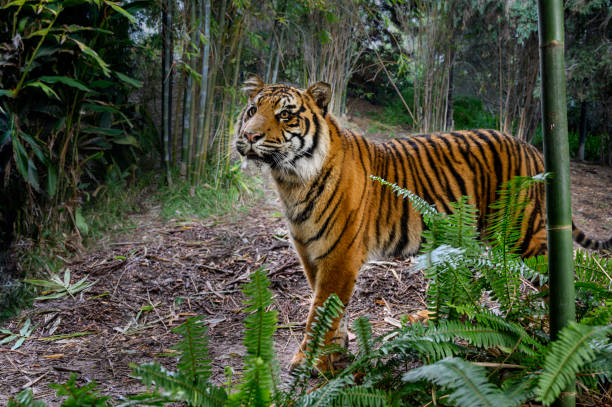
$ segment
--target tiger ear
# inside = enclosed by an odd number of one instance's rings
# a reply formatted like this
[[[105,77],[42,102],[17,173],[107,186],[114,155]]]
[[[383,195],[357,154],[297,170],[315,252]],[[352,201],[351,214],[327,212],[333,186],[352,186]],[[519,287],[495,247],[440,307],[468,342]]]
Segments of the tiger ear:
[[[306,92],[312,97],[317,105],[325,112],[327,111],[327,107],[331,99],[331,87],[328,83],[322,82],[317,82],[312,85],[308,88]]]
[[[264,88],[265,84],[261,78],[256,74],[248,74],[247,78],[243,84],[242,89],[245,92],[249,99],[251,99],[254,97]]]

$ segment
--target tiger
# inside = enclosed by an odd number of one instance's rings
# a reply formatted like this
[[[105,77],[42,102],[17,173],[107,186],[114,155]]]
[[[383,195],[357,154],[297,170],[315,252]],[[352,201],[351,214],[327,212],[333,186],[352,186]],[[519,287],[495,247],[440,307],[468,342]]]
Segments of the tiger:
[[[282,84],[266,84],[256,75],[249,75],[243,85],[248,102],[237,118],[234,137],[236,150],[247,160],[269,168],[288,221],[291,239],[313,293],[304,337],[289,366],[293,369],[302,362],[316,310],[334,292],[346,307],[350,299],[360,269],[369,258],[412,255],[418,252],[425,226],[422,217],[415,210],[409,200],[400,198],[390,189],[369,178],[373,175],[412,191],[442,212],[451,213],[451,203],[466,195],[478,210],[478,229],[484,230],[501,185],[516,176],[533,176],[544,172],[543,157],[536,148],[518,139],[494,130],[455,131],[419,135],[376,143],[351,130],[343,128],[328,110],[331,94],[331,86],[323,82],[314,83],[305,90]],[[544,185],[538,184],[528,190],[530,201],[525,211],[520,252],[527,257],[546,253],[546,227]],[[595,249],[612,247],[612,240],[598,241],[588,238],[574,225],[573,237],[582,246]],[[326,344],[335,339],[340,321],[338,317],[325,338]]]

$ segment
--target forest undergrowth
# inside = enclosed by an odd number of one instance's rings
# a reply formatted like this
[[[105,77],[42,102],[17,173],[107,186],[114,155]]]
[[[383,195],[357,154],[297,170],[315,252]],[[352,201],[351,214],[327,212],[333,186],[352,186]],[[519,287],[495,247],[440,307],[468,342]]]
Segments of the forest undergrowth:
[[[243,311],[245,318],[243,366],[240,370],[226,368],[224,381],[210,381],[212,369],[205,324],[198,318],[188,319],[172,331],[183,338],[173,349],[179,358],[175,370],[169,370],[157,362],[134,364],[132,375],[140,378],[152,390],[112,402],[119,405],[159,405],[179,401],[192,405],[293,406],[297,405],[364,406],[422,405],[428,403],[459,406],[520,405],[530,399],[548,406],[560,393],[565,384],[578,375],[579,405],[605,405],[610,403],[608,388],[610,384],[612,348],[610,343],[612,308],[610,293],[612,262],[596,255],[578,252],[576,258],[577,321],[563,330],[555,342],[548,337],[546,293],[546,259],[541,257],[523,261],[514,251],[518,237],[522,191],[538,180],[522,178],[510,183],[498,206],[506,215],[497,217],[489,238],[493,243],[489,249],[482,246],[477,239],[475,210],[463,199],[454,204],[455,214],[445,216],[413,194],[394,185],[389,185],[399,194],[412,202],[429,226],[421,262],[427,283],[426,301],[427,317],[419,322],[406,314],[397,329],[375,337],[367,317],[356,318],[351,328],[357,342],[357,349],[350,352],[334,346],[322,346],[322,338],[343,305],[332,296],[318,312],[317,324],[313,329],[306,363],[286,381],[281,379],[272,335],[279,326],[269,280],[261,270],[249,276],[250,281],[243,290],[246,300]],[[110,405],[111,399],[98,393],[93,384],[78,385],[74,376],[66,383],[56,387],[59,396],[68,396],[63,405]],[[348,367],[332,373],[319,372],[314,383],[310,377],[319,356],[341,351],[349,361]],[[13,400],[11,406],[38,405],[27,389]]]

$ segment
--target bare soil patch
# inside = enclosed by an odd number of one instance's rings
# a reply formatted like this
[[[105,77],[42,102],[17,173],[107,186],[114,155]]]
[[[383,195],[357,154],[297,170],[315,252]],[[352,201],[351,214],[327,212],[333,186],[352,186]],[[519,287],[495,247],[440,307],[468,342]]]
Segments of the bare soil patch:
[[[157,360],[168,368],[175,368],[176,356],[170,348],[179,340],[170,330],[191,316],[202,314],[209,328],[211,358],[213,362],[213,380],[218,383],[224,381],[223,370],[228,365],[239,371],[241,366],[244,298],[240,289],[250,273],[261,267],[268,269],[281,327],[275,335],[276,349],[285,378],[288,363],[302,336],[311,293],[296,256],[288,240],[287,230],[275,192],[267,191],[264,199],[254,202],[247,214],[234,219],[222,218],[186,222],[162,221],[155,207],[139,217],[139,226],[132,234],[101,248],[97,248],[69,263],[73,282],[85,276],[97,282],[91,289],[74,297],[38,302],[19,317],[0,326],[15,332],[28,317],[36,327],[31,337],[16,351],[9,350],[11,344],[0,348],[0,404],[6,404],[7,400],[25,388],[33,389],[35,396],[53,405],[60,404],[48,383],[66,381],[72,371],[78,373],[81,385],[95,379],[101,392],[117,398],[143,390],[140,382],[130,377],[130,364]],[[377,334],[388,331],[402,314],[411,314],[425,308],[425,282],[410,259],[392,259],[388,261],[368,263],[362,271],[348,311],[350,322],[360,315],[369,315]],[[612,235],[612,168],[572,163],[574,216],[577,224],[591,236],[605,238]]]

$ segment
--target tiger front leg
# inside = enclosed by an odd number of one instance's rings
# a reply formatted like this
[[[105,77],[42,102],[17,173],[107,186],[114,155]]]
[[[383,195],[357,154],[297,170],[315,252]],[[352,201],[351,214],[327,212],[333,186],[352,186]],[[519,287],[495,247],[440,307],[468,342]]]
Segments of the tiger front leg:
[[[337,295],[346,308],[353,291],[359,270],[363,262],[358,260],[347,261],[342,264],[328,262],[319,266],[313,286],[314,292],[306,325],[306,332],[298,350],[295,354],[290,364],[291,370],[297,367],[303,362],[305,357],[304,352],[307,348],[312,330],[312,325],[315,320],[317,308],[321,307],[328,298],[333,294]],[[342,313],[339,317],[333,320],[330,330],[326,333],[325,338],[324,345],[328,345],[334,343],[342,344],[344,340],[340,327],[342,319]],[[316,367],[320,370],[325,371],[332,369],[332,362],[337,359],[337,355],[329,355],[331,356],[320,357]],[[330,263],[335,266],[329,266]]]

